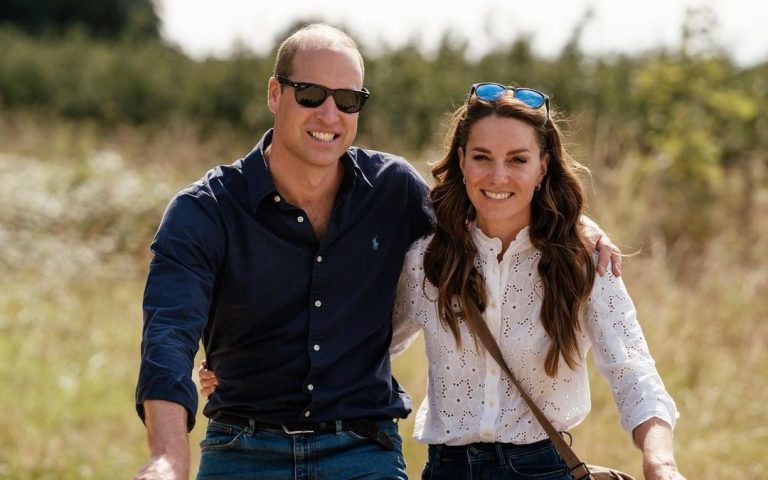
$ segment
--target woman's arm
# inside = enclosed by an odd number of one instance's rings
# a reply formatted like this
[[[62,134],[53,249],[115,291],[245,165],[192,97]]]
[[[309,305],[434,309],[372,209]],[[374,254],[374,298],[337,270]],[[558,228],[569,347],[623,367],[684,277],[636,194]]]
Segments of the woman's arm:
[[[673,435],[671,426],[660,418],[653,417],[638,425],[633,431],[633,439],[643,452],[643,472],[646,480],[685,480],[678,470],[673,453]]]

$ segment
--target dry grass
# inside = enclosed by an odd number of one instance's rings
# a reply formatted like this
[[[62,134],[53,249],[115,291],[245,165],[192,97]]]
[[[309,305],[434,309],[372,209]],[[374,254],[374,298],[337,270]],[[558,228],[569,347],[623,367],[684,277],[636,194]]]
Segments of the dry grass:
[[[256,141],[213,136],[203,141],[195,130],[181,127],[154,133],[125,129],[103,133],[96,125],[39,123],[37,118],[7,118],[0,125],[0,251],[0,478],[31,479],[129,478],[147,458],[145,433],[133,409],[133,393],[139,359],[140,305],[147,260],[146,249],[168,198],[180,187],[199,176],[206,167],[232,160]],[[675,250],[640,243],[638,230],[621,224],[630,216],[644,221],[643,197],[628,202],[602,202],[594,215],[630,250],[643,246],[644,254],[625,260],[624,274],[658,367],[682,414],[676,432],[676,456],[688,479],[759,479],[768,477],[765,449],[768,438],[768,411],[765,407],[768,329],[765,319],[768,308],[768,261],[764,257],[768,240],[768,222],[753,226],[748,239],[728,223],[679,268]],[[592,463],[609,464],[640,476],[640,456],[618,424],[618,418],[605,381],[593,375],[593,413],[574,432],[576,449]],[[419,342],[395,362],[395,372],[419,405],[425,390],[426,359]],[[401,423],[410,477],[418,479],[426,449],[411,440],[412,418]],[[199,441],[203,428],[197,427],[190,440]]]

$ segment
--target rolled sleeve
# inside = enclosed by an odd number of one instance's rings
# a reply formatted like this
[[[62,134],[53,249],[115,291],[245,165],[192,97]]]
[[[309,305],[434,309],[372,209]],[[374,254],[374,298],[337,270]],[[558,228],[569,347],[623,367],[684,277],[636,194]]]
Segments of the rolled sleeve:
[[[620,277],[614,277],[609,270],[604,277],[596,277],[587,316],[587,328],[595,356],[595,366],[611,385],[613,396],[619,410],[622,426],[629,433],[641,423],[652,417],[657,417],[667,422],[673,427],[679,415],[674,401],[667,391],[655,365],[640,325],[637,320],[635,308]]]
[[[141,363],[136,391],[136,406],[139,417],[145,421],[143,403],[147,400],[166,400],[181,404],[187,409],[189,430],[194,426],[198,402],[196,388],[191,378],[194,361],[207,320],[212,300],[216,273],[223,249],[223,230],[217,219],[215,203],[210,196],[200,194],[199,185],[197,190],[181,192],[169,205],[151,247],[154,255],[150,265],[143,301],[144,321],[141,349]]]

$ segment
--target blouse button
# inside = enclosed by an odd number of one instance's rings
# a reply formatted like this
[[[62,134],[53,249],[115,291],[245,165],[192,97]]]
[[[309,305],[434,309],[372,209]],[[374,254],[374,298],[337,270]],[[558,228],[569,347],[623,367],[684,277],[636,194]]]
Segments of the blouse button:
[[[313,384],[309,384],[308,383],[307,388],[309,391],[313,391],[314,389],[314,388]]]
[[[317,256],[316,260],[319,264],[320,263],[323,261],[323,257],[321,256]]]
[[[304,218],[303,216],[299,216],[298,215],[297,220],[299,223],[303,223],[304,222]]]
[[[321,308],[322,302],[319,300],[318,300],[314,302],[314,305],[319,308],[320,306]]]
[[[320,350],[320,346],[317,344],[316,343],[313,347],[314,351],[318,351]]]
[[[304,415],[305,417],[309,417],[311,413],[309,412],[311,411],[305,411]]]
[[[278,195],[275,195],[273,198],[273,199],[275,203],[279,203],[281,199],[282,198]]]

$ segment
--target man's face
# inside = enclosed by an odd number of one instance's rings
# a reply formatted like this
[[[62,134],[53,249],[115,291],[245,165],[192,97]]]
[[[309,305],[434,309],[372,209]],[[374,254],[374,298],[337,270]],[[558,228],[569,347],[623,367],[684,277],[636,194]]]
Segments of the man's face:
[[[355,138],[359,113],[352,114],[341,112],[337,107],[332,96],[327,97],[321,105],[312,109],[299,105],[296,100],[294,87],[286,85],[281,87],[274,78],[270,79],[268,96],[270,109],[275,114],[275,127],[272,145],[272,155],[281,162],[292,162],[303,167],[325,168],[336,165],[340,156],[351,146]],[[341,47],[337,49],[321,48],[303,50],[297,53],[293,61],[293,72],[288,79],[297,83],[315,83],[332,89],[343,88],[357,90],[362,88],[363,77],[362,68],[356,52],[351,49]]]

